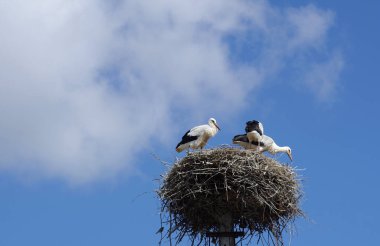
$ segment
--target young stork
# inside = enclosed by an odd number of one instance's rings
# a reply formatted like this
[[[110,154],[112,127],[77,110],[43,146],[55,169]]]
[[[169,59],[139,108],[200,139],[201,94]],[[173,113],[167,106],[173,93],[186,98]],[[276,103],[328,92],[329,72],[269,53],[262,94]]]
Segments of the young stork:
[[[251,149],[257,151],[261,153],[267,151],[273,155],[274,155],[279,152],[283,152],[287,154],[291,161],[292,161],[292,157],[291,148],[287,146],[283,146],[283,147],[277,145],[271,137],[264,135],[261,136],[261,141],[259,142],[254,142],[256,141],[251,142],[249,141],[247,136],[245,135],[236,135],[233,139],[233,143],[241,146],[246,149]]]
[[[216,135],[216,134],[220,129],[216,122],[215,118],[210,118],[207,125],[203,125],[197,126],[186,132],[182,138],[181,143],[180,141],[176,147],[176,152],[180,152],[186,149],[188,150],[189,148],[196,149],[203,149],[203,148],[207,143],[209,139],[210,138]]]
[[[263,134],[264,134],[264,129],[262,123],[256,120],[254,120],[246,122],[245,132],[246,131],[249,142],[260,142]]]

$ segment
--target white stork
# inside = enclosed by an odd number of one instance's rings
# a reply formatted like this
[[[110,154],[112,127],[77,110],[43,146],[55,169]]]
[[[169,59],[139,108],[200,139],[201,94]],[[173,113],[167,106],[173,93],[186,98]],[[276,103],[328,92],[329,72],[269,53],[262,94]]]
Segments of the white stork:
[[[246,131],[249,142],[260,142],[263,134],[264,134],[264,129],[262,123],[256,120],[254,120],[246,122],[245,132]]]
[[[176,147],[176,152],[180,152],[186,149],[192,148],[193,149],[203,149],[203,148],[207,143],[210,138],[216,135],[216,134],[220,129],[216,122],[215,118],[210,118],[207,125],[203,125],[197,126],[186,132],[182,138],[181,143],[180,141]]]
[[[292,162],[292,155],[291,148],[287,146],[283,146],[283,147],[277,145],[271,137],[264,135],[261,136],[261,141],[259,142],[256,141],[250,142],[247,136],[248,135],[242,134],[244,135],[236,135],[233,139],[233,143],[241,146],[246,149],[249,149],[257,151],[261,153],[267,151],[273,155],[274,155],[279,152],[283,152],[287,154],[289,157]]]

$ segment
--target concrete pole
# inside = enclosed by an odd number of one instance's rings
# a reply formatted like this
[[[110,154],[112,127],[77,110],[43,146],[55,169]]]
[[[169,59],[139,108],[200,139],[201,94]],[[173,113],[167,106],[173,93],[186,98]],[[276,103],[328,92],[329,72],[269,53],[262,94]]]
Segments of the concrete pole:
[[[228,213],[221,216],[220,221],[219,232],[230,232],[232,233],[234,231],[232,218],[231,214]],[[219,245],[222,246],[235,246],[235,238],[232,234],[230,237],[219,237]]]

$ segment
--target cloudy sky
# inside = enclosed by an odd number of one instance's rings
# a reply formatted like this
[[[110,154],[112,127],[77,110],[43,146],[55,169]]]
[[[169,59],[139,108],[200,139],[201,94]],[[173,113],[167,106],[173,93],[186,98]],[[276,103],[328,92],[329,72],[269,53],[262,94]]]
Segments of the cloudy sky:
[[[369,0],[364,4],[337,0],[329,1],[287,0],[276,1],[260,0],[204,0],[200,1],[148,0],[77,1],[67,0],[6,1],[0,1],[0,168],[0,231],[5,232],[0,238],[1,245],[147,245],[156,245],[159,237],[154,234],[159,226],[159,203],[153,191],[158,187],[155,179],[166,170],[152,155],[171,161],[180,156],[173,149],[186,129],[215,117],[223,130],[208,145],[215,146],[231,142],[232,136],[241,133],[247,120],[258,119],[264,123],[267,132],[281,144],[292,146],[295,161],[291,164],[303,169],[305,196],[302,205],[309,219],[297,221],[297,232],[292,238],[292,245],[320,245],[321,238],[325,238],[325,245],[372,245],[380,201],[376,197],[375,175],[380,169],[376,165],[378,110],[379,34],[377,30],[379,3]]]

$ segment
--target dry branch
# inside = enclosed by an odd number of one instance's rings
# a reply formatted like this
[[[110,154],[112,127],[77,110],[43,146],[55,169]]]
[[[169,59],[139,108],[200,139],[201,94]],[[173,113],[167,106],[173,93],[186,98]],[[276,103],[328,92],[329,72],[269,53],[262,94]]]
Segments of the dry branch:
[[[282,233],[288,224],[293,222],[297,216],[302,216],[302,212],[299,207],[299,201],[301,197],[299,182],[294,168],[282,164],[271,158],[250,151],[227,147],[223,147],[199,152],[194,152],[183,158],[176,161],[162,180],[158,193],[162,204],[162,211],[169,215],[166,221],[169,228],[166,232],[166,237],[172,238],[174,234],[178,244],[186,234],[195,241],[196,237],[201,243],[207,232],[214,232],[218,230],[221,216],[227,213],[231,214],[235,228],[242,228],[251,236],[257,234],[260,240],[263,233],[267,232],[273,242],[282,242]]]

